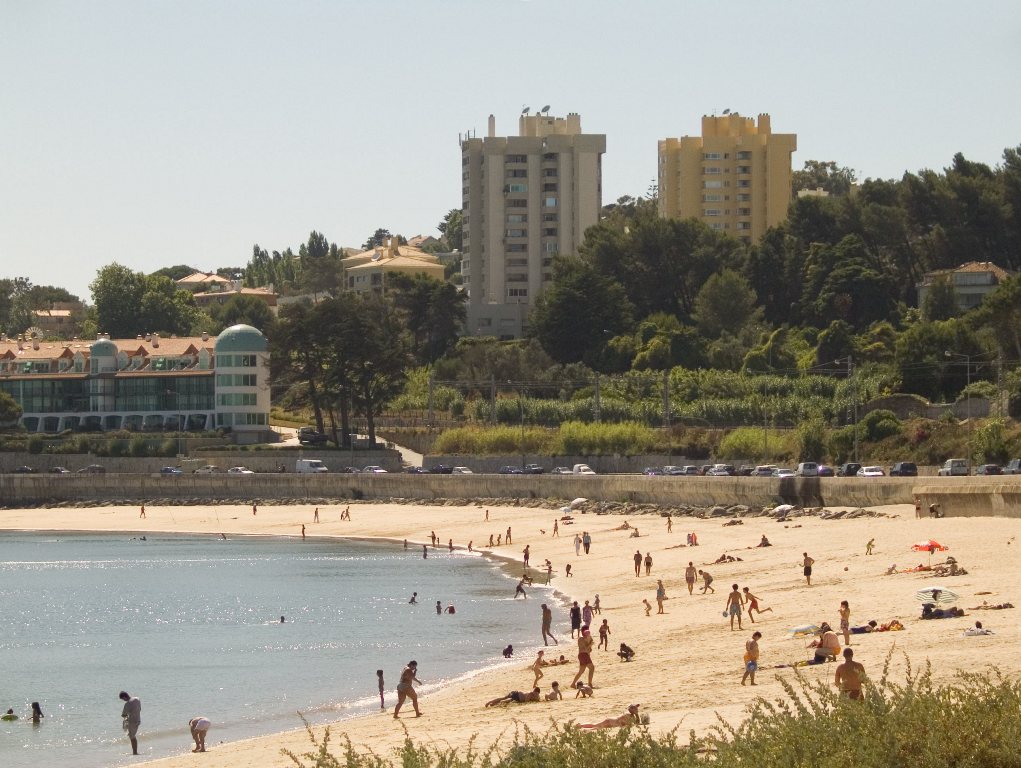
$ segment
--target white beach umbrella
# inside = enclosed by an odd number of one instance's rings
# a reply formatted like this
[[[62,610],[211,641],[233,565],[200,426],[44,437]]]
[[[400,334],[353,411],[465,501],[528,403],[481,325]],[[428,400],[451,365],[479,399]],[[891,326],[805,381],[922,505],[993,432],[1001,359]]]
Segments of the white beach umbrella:
[[[588,502],[587,498],[578,497],[571,501],[570,506],[573,510],[583,504]]]

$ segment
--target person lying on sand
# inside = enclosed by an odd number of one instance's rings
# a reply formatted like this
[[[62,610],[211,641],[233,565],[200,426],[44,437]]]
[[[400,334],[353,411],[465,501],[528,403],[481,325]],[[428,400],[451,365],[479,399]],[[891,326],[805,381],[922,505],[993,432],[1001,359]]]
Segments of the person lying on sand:
[[[628,521],[624,521],[622,524],[611,530],[629,530],[631,527]]]
[[[991,630],[984,628],[980,621],[976,621],[974,627],[966,629],[963,633],[964,636],[973,636],[990,635],[994,634]]]
[[[866,625],[851,627],[849,632],[852,634],[859,634],[870,633],[878,631],[878,623],[874,620],[870,620]]]
[[[598,729],[622,727],[639,724],[640,718],[638,713],[639,705],[633,704],[628,707],[626,714],[613,718],[609,718],[594,724],[578,724],[577,728],[588,729]]]
[[[536,687],[529,693],[524,693],[520,691],[512,691],[505,696],[494,699],[486,703],[485,707],[491,707],[510,702],[519,703],[535,702],[540,701],[541,695],[540,688]]]
[[[1010,609],[1015,607],[1011,603],[1007,602],[999,604],[989,604],[984,600],[981,605],[967,609],[970,610],[997,610]]]
[[[725,553],[723,553],[719,558],[711,563],[704,563],[707,564],[717,564],[735,562],[739,562],[743,560],[739,557],[731,556]]]

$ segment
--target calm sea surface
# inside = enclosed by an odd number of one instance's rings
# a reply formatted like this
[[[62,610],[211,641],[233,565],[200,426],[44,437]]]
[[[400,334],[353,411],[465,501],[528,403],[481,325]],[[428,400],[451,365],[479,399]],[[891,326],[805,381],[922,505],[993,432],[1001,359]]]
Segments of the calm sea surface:
[[[0,712],[12,707],[22,720],[0,723],[0,767],[70,766],[88,768],[133,762],[121,723],[120,689],[142,699],[141,753],[151,759],[190,750],[187,721],[202,714],[214,721],[207,745],[301,726],[296,711],[317,723],[379,710],[375,669],[384,669],[389,709],[402,665],[415,657],[426,690],[502,662],[501,650],[508,642],[525,653],[539,641],[539,602],[549,596],[536,586],[527,601],[512,599],[515,582],[482,557],[434,550],[423,560],[420,547],[404,551],[401,545],[313,540],[149,536],[145,542],[126,535],[47,534],[0,534]],[[27,717],[32,701],[39,701],[46,718],[35,727]],[[457,615],[435,615],[435,600],[455,603]],[[412,591],[418,591],[420,605],[407,604]]]

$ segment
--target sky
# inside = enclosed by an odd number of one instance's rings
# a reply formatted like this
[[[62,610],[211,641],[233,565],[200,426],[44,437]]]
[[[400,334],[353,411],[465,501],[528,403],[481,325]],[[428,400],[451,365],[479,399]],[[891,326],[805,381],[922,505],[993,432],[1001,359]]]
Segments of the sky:
[[[990,0],[969,6],[943,0],[816,1],[566,0],[287,0],[0,0],[0,277],[26,276],[36,285],[60,285],[88,301],[96,270],[114,261],[145,273],[180,263],[204,270],[247,264],[255,243],[270,251],[298,247],[314,229],[341,246],[359,246],[380,226],[402,235],[433,234],[448,209],[460,207],[460,133],[486,134],[488,115],[496,115],[497,135],[515,135],[521,109],[549,107],[552,116],[580,113],[584,132],[607,134],[602,201],[645,193],[656,177],[657,139],[700,134],[701,116],[729,109],[745,115],[771,114],[773,132],[798,134],[795,169],[808,160],[832,160],[856,170],[860,178],[898,178],[906,171],[945,168],[959,150],[969,159],[997,165],[1005,148],[1021,145],[1021,108],[1016,77],[1021,68],[1021,6],[1014,0]]]

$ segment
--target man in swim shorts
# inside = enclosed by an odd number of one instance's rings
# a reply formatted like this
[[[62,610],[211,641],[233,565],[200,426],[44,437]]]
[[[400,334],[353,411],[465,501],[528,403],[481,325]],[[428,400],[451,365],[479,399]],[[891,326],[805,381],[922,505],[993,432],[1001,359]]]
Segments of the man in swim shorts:
[[[685,581],[690,595],[692,595],[697,575],[697,571],[692,562],[690,560],[687,567],[685,570]]]
[[[559,641],[553,636],[551,631],[552,615],[552,611],[546,604],[542,604],[541,609],[541,631],[544,642],[544,645],[548,645],[548,639],[552,639],[557,646]]]
[[[492,707],[504,703],[523,703],[540,701],[541,695],[540,688],[536,687],[529,693],[524,693],[520,691],[512,691],[505,696],[494,699],[486,703],[485,707]]]
[[[843,652],[844,662],[838,666],[835,672],[834,683],[838,688],[843,696],[849,699],[863,701],[862,682],[865,676],[864,666],[853,660],[853,649],[845,648]]]
[[[700,569],[697,573],[702,576],[704,584],[702,590],[702,594],[707,594],[707,590],[715,593],[715,589],[711,585],[713,581],[713,577],[707,572]]]
[[[755,631],[750,640],[746,641],[746,650],[744,655],[745,671],[741,680],[741,685],[745,685],[745,681],[750,678],[750,685],[756,685],[755,676],[759,654],[758,640],[761,638],[761,632]]]
[[[730,627],[733,632],[734,629],[734,620],[737,619],[738,629],[743,629],[741,621],[741,616],[743,601],[741,593],[737,584],[732,584],[732,592],[728,595],[726,607],[725,609],[730,618]]]
[[[591,657],[591,652],[593,649],[594,642],[587,625],[582,627],[580,636],[578,640],[578,655],[579,669],[571,683],[572,687],[576,684],[586,670],[588,670],[588,685],[591,686],[595,667]]]
[[[815,561],[805,552],[803,555],[803,572],[808,586],[811,586],[812,567]]]

